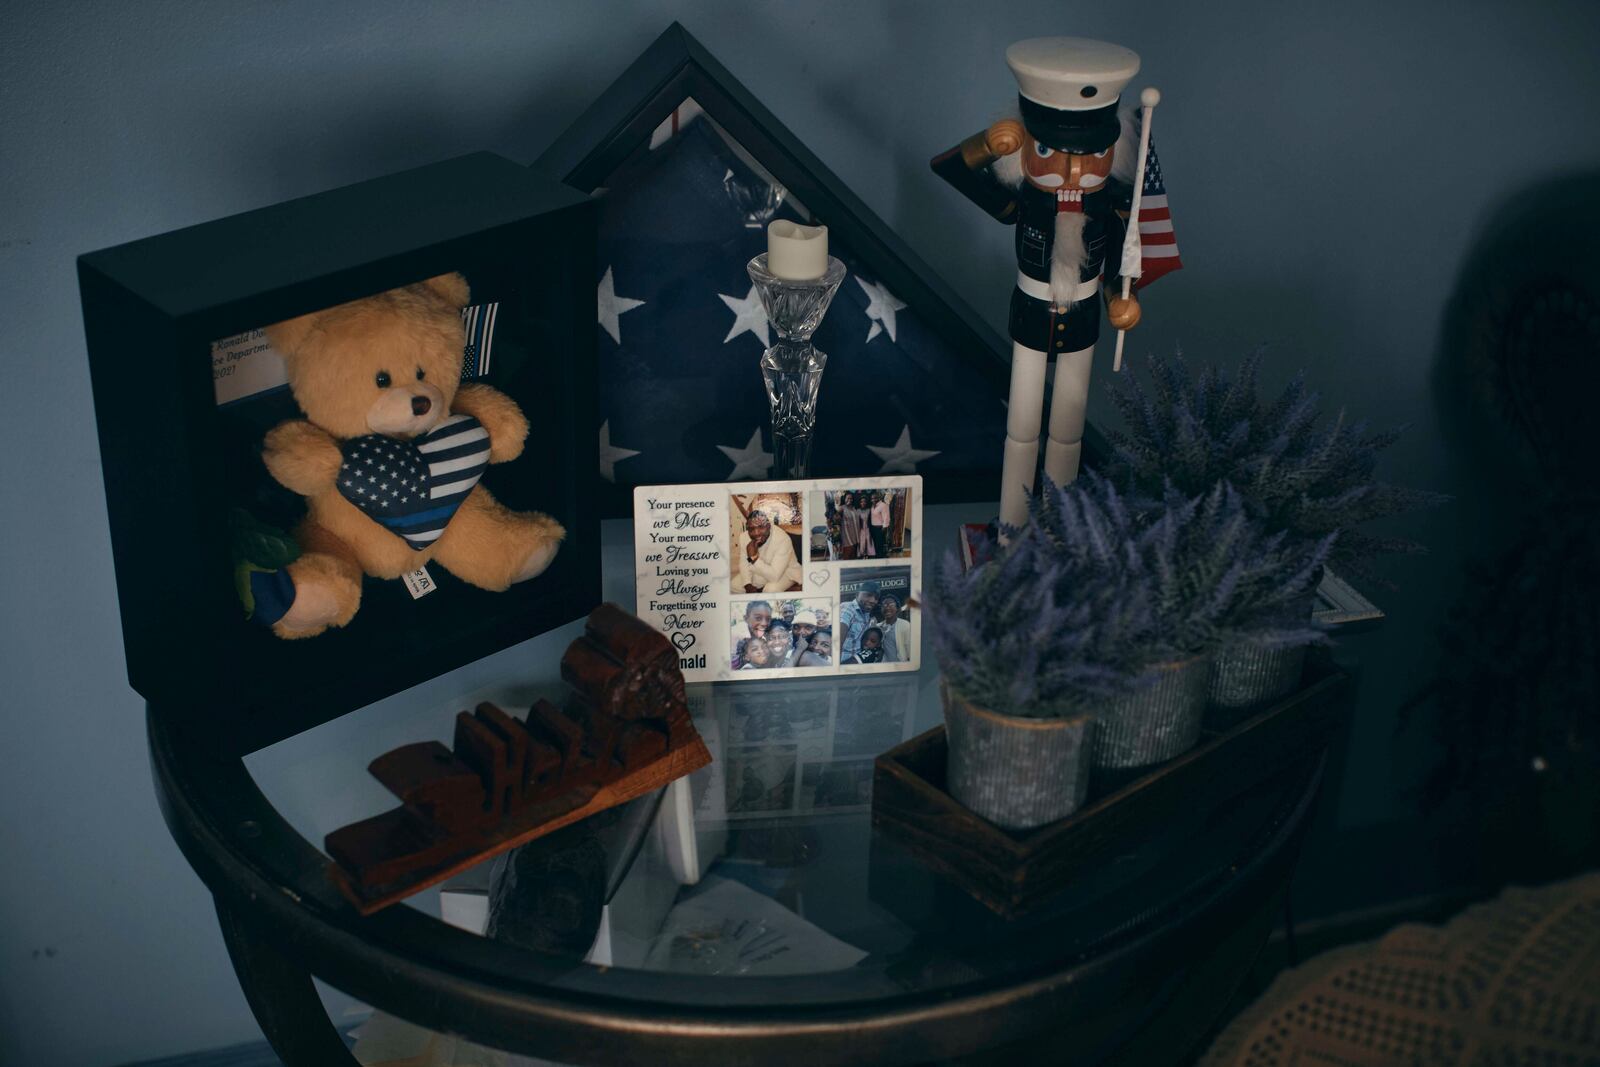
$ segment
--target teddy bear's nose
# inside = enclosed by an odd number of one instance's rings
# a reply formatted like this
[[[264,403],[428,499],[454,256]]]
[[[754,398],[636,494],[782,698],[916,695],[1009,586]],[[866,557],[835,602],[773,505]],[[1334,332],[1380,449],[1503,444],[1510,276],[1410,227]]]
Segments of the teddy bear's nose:
[[[427,414],[431,407],[431,400],[425,396],[414,396],[411,400],[411,408],[414,415],[419,416]]]

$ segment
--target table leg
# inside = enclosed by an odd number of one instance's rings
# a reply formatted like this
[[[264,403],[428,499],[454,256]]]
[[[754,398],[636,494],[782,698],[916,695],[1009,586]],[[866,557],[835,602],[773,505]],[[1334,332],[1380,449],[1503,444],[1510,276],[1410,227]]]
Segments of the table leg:
[[[270,1046],[287,1067],[306,1065],[357,1065],[341,1036],[331,1023],[315,989],[310,974],[297,966],[252,928],[246,919],[217,901],[216,908],[223,936],[239,981],[249,1005]]]
[[[1292,969],[1300,963],[1297,946],[1292,899],[1292,887],[1293,883],[1291,878],[1290,886],[1285,891],[1283,922],[1284,920],[1286,960],[1286,969]]]

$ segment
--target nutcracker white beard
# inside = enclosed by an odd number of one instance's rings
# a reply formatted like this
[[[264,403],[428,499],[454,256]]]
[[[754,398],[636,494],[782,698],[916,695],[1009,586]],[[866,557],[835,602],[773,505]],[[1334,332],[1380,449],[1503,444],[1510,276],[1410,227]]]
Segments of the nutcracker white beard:
[[[1074,303],[1074,294],[1080,282],[1081,274],[1087,255],[1083,238],[1087,216],[1083,211],[1057,212],[1055,219],[1055,233],[1052,251],[1051,278],[1052,301],[1060,307]]]

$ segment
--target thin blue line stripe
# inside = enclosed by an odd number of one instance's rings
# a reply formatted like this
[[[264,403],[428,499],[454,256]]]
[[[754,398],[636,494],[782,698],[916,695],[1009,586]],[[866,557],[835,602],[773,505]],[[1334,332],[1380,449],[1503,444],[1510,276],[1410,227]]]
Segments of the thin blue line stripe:
[[[435,520],[448,520],[457,509],[457,505],[451,504],[432,508],[426,511],[407,515],[380,518],[380,522],[389,527],[413,527]]]

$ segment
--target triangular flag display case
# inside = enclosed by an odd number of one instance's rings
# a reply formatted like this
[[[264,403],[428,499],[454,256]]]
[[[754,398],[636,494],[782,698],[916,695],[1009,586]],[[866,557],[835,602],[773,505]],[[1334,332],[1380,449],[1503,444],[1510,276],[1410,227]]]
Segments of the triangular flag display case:
[[[130,684],[149,701],[189,709],[241,753],[255,750],[584,615],[599,602],[598,513],[594,501],[594,204],[589,198],[497,155],[478,153],[84,255],[78,268]],[[465,314],[464,371],[514,399],[532,428],[520,457],[488,466],[482,483],[509,508],[547,513],[566,528],[567,538],[547,571],[502,593],[486,592],[431,565],[432,591],[416,597],[402,580],[364,579],[360,609],[349,625],[300,640],[284,640],[248,618],[236,578],[240,515],[251,530],[290,531],[304,511],[303,501],[274,482],[261,461],[263,434],[298,413],[275,352],[263,355],[261,327],[451,272],[461,272],[472,292]]]
[[[813,460],[815,476],[921,473],[930,502],[997,497],[1010,351],[1007,343],[925,265],[912,250],[680,25],[673,24],[535,161],[534,168],[599,200],[599,244],[593,279],[598,291],[599,408],[594,429],[600,443],[601,503],[607,516],[629,515],[632,485],[725,480],[741,459],[773,452],[759,358],[768,339],[744,265],[766,248],[765,224],[777,218],[828,225],[830,250],[850,271],[814,340],[830,358],[821,385]],[[1104,451],[1092,430],[1086,443],[1091,461]]]

